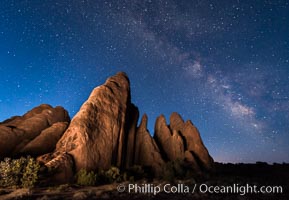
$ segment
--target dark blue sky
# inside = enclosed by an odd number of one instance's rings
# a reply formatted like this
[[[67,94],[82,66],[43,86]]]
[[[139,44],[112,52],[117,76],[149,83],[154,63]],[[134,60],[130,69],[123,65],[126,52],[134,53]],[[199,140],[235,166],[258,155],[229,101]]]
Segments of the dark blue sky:
[[[174,0],[161,0],[95,1],[91,0],[75,1],[57,0],[53,1],[43,0],[1,0],[0,8],[0,122],[14,115],[21,115],[43,102],[54,106],[61,105],[67,109],[72,118],[87,98],[93,88],[103,83],[105,79],[119,71],[124,71],[131,77],[132,101],[139,107],[141,114],[147,113],[149,120],[149,129],[152,134],[156,117],[163,113],[168,118],[172,111],[179,112],[185,120],[190,119],[199,129],[205,144],[216,161],[229,162],[253,162],[257,161],[276,162],[289,162],[289,16],[289,4],[287,0],[257,1],[245,0],[239,1],[209,0],[190,1]]]

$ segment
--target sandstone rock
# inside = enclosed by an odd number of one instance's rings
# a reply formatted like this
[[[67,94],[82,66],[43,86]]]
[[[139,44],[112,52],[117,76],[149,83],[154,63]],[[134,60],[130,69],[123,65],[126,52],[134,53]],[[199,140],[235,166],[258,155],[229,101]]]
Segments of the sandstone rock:
[[[213,168],[213,164],[214,162],[203,143],[198,130],[197,129],[192,123],[190,120],[186,121],[185,123],[179,114],[175,112],[171,114],[170,119],[170,128],[173,130],[177,130],[180,134],[184,140],[185,150],[191,152],[192,155],[197,163],[197,165],[203,169],[207,170],[211,170]],[[188,153],[187,154],[186,153],[188,159]]]
[[[181,132],[181,133],[184,137],[186,142],[187,150],[191,151],[193,153],[196,160],[200,161],[199,165],[203,168],[207,170],[211,170],[213,168],[213,164],[214,162],[207,149],[203,143],[198,130],[192,123],[189,119],[187,122],[185,122],[184,126]]]
[[[187,150],[186,150],[184,154],[184,159],[185,163],[187,163],[190,167],[191,168],[195,171],[193,172],[199,173],[197,174],[201,173],[201,170],[199,165],[192,153],[193,152],[191,152]]]
[[[183,160],[190,165],[193,170],[198,173],[204,170],[211,170],[214,162],[203,143],[199,133],[196,127],[190,121],[184,122],[180,115],[175,112],[170,115],[170,125],[168,126],[166,125],[166,121],[163,115],[157,118],[155,126],[155,138],[159,147],[167,159],[168,161]]]
[[[113,166],[123,169],[128,169],[134,165],[140,165],[144,167],[150,168],[156,177],[161,177],[167,161],[185,161],[184,167],[189,166],[196,173],[211,169],[213,165],[213,161],[202,141],[199,133],[196,127],[190,121],[184,122],[179,113],[173,113],[170,117],[170,123],[168,126],[163,115],[157,118],[155,125],[155,134],[153,138],[147,129],[147,116],[143,115],[139,128],[137,125],[139,114],[138,108],[131,103],[129,80],[125,73],[119,73],[109,78],[104,84],[95,88],[92,92],[87,100],[81,107],[68,126],[70,120],[67,112],[61,107],[57,107],[53,108],[46,104],[41,105],[33,109],[22,116],[13,117],[0,123],[0,159],[6,156],[14,156],[30,154],[34,156],[38,156],[37,160],[43,165],[41,169],[47,180],[52,182],[63,183],[72,181],[74,176],[81,168],[90,171],[106,170]]]
[[[52,183],[57,183],[59,184],[64,183],[68,183],[73,181],[74,173],[74,162],[73,157],[69,154],[67,153],[57,152],[53,154],[52,153],[46,154],[39,157],[37,159],[41,164],[45,164],[44,168],[46,168],[45,173],[43,173],[43,168],[42,169],[42,175],[46,176],[45,178],[45,182]]]
[[[183,140],[179,134],[176,130],[173,130],[173,134],[166,124],[166,122],[165,117],[162,115],[157,118],[155,125],[155,133],[154,137],[158,144],[165,157],[167,161],[174,161],[179,159],[182,160],[184,159],[184,147]]]
[[[172,148],[173,146],[172,150],[173,160],[183,160],[184,158],[184,147],[185,149],[184,145],[183,140],[179,133],[177,132],[179,131],[173,130],[172,141],[172,145],[173,143]]]
[[[186,162],[191,168],[198,172],[204,169],[208,170],[211,168],[213,161],[203,143],[197,130],[190,121],[185,123],[179,114],[173,112],[170,118],[170,125],[168,126],[163,115],[158,118],[155,125],[155,139],[152,138],[147,129],[147,116],[144,115],[138,128],[137,123],[139,115],[139,110],[130,102],[130,87],[128,77],[123,73],[119,73],[114,76],[109,78],[104,84],[95,88],[92,92],[88,99],[82,106],[57,144],[54,152],[46,155],[41,156],[37,159],[48,167],[58,169],[64,173],[71,170],[75,167],[74,173],[81,169],[89,170],[107,170],[112,166],[116,166],[120,168],[128,168],[134,165],[141,165],[149,168],[154,172],[155,176],[161,176],[165,162],[171,161],[182,160]],[[58,173],[58,177],[65,176]],[[70,155],[69,157],[64,155]]]
[[[182,118],[178,113],[174,112],[173,112],[170,117],[170,129],[173,130],[181,131],[184,125],[184,122]]]
[[[166,124],[165,116],[161,115],[156,119],[155,126],[154,138],[160,149],[165,160],[166,161],[174,159],[171,155],[170,153],[172,144],[171,137],[172,133]]]
[[[145,114],[142,118],[140,125],[137,130],[136,137],[135,161],[135,164],[144,166],[149,167],[151,168],[154,173],[155,176],[161,176],[164,164],[164,162],[160,153],[159,149],[154,140],[149,133],[147,129],[147,117]]]
[[[48,128],[52,125],[57,122],[69,122],[70,120],[67,112],[64,108],[60,107],[56,107],[54,108],[47,104],[43,104],[34,108],[22,116],[18,116],[10,118],[11,119],[6,120],[0,124],[0,159],[7,156],[12,157],[19,154],[22,149],[31,141],[35,138],[44,130]],[[37,154],[37,152],[34,153]]]
[[[15,128],[8,127],[4,125],[0,125],[0,160],[5,157],[10,155],[13,151],[16,145],[20,143],[20,139],[19,139],[18,135],[23,135],[24,133],[24,132],[20,130],[16,130],[15,132]]]
[[[35,138],[30,142],[23,148],[20,150],[20,154],[25,155],[39,156],[49,152],[55,151],[54,150],[58,141],[61,137],[66,129],[67,129],[68,123],[69,122],[57,122],[53,124],[52,125],[52,126],[44,130]]]
[[[84,169],[88,171],[102,169],[107,170],[113,165],[119,167],[122,165],[122,155],[126,152],[123,152],[124,148],[125,130],[127,108],[130,103],[130,90],[129,81],[125,73],[119,73],[114,76],[109,78],[104,84],[95,88],[92,92],[88,99],[81,107],[79,111],[72,120],[70,125],[56,146],[56,152],[69,153],[73,158],[76,170]]]

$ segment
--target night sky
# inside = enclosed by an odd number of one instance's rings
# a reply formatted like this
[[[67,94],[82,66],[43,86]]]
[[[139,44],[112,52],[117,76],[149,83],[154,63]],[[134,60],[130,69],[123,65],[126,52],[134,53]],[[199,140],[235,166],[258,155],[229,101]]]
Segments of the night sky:
[[[21,115],[42,103],[65,106],[72,118],[87,98],[93,88],[103,83],[107,78],[119,71],[125,71],[131,80],[132,100],[138,107],[141,115],[145,113],[149,116],[149,129],[152,134],[156,117],[163,113],[168,119],[171,112],[176,111],[186,120],[191,119],[200,131],[204,142],[213,158],[220,162],[289,162],[289,6],[289,1],[243,0],[217,0],[213,1],[205,0],[192,1],[172,0],[129,0],[125,1],[61,0],[0,0],[0,122],[15,115]]]

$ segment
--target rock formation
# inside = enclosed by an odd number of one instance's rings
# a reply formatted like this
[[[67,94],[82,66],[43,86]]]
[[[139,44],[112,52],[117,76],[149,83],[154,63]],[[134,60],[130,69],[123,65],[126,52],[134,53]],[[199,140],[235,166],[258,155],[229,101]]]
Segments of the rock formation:
[[[72,120],[68,128],[62,137],[57,143],[56,152],[68,153],[73,157],[76,170],[84,169],[89,170],[108,169],[113,165],[121,168],[124,146],[126,115],[127,108],[130,103],[130,94],[129,81],[127,77],[124,73],[120,73],[108,79],[105,84],[94,89],[86,102],[82,106],[79,111]]]
[[[63,108],[58,106],[54,108],[47,104],[43,104],[28,112],[22,116],[13,117],[0,123],[0,160],[7,156],[11,157],[16,156],[27,153],[30,153],[36,156],[53,151],[57,142],[64,132],[70,120],[67,111]],[[49,136],[49,140],[45,140]]]
[[[45,129],[36,137],[23,148],[20,150],[20,154],[25,155],[31,155],[33,156],[42,155],[49,152],[52,152],[55,148],[58,141],[61,137],[67,128],[68,126],[68,122],[56,122],[49,127]]]
[[[147,129],[147,117],[145,114],[142,118],[140,125],[137,130],[136,132],[135,149],[135,164],[147,167],[150,167],[156,176],[160,176],[163,169],[162,169],[164,165],[164,162],[160,153],[159,149],[154,140],[149,133]]]
[[[162,115],[157,118],[155,125],[155,136],[154,134],[155,139],[159,145],[163,153],[163,156],[166,161],[174,161],[179,159],[183,160],[184,158],[184,145],[183,140],[179,134],[179,132],[175,130],[172,131],[166,124],[166,122],[165,117]]]
[[[151,170],[155,176],[161,176],[164,168],[167,162],[180,160],[186,163],[193,170],[197,173],[211,170],[213,166],[213,160],[204,145],[197,129],[190,121],[184,122],[178,113],[172,113],[169,126],[167,124],[164,116],[162,115],[156,119],[154,138],[147,129],[147,116],[143,115],[139,128],[137,125],[139,114],[138,108],[131,103],[129,79],[125,73],[121,72],[111,77],[102,85],[95,88],[90,95],[88,99],[81,107],[79,111],[73,118],[68,126],[69,118],[67,113],[63,108],[59,107],[53,108],[47,105],[42,105],[29,112],[22,117],[15,117],[5,121],[0,124],[0,157],[21,154],[29,154],[35,156],[39,156],[38,161],[55,173],[49,176],[51,179],[58,182],[67,182],[72,180],[74,174],[81,169],[98,171],[108,169],[112,166],[116,166],[122,169],[127,169],[135,165],[141,165]],[[9,141],[7,145],[4,141]]]
[[[184,122],[180,115],[174,112],[170,117],[170,125],[167,127],[165,119],[163,115],[157,118],[155,126],[155,138],[159,145],[161,147],[166,159],[172,161],[179,159],[184,160],[189,164],[191,164],[192,168],[199,172],[202,169],[207,170],[211,170],[213,166],[213,160],[209,154],[201,139],[199,132],[196,127],[192,124],[190,120]]]

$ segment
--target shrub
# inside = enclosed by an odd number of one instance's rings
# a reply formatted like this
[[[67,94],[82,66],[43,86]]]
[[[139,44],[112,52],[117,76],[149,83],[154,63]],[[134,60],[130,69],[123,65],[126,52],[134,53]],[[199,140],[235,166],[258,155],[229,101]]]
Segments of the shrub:
[[[97,175],[92,171],[88,172],[84,169],[81,169],[76,175],[76,183],[82,186],[92,186],[96,184],[97,179]]]
[[[134,175],[136,174],[129,171],[123,172],[121,172],[119,168],[112,166],[110,169],[106,170],[101,170],[97,173],[96,173],[92,171],[88,172],[84,169],[82,169],[76,174],[75,179],[77,184],[83,186],[91,186],[99,184],[108,184],[117,182],[128,181],[133,181],[135,180]],[[136,167],[138,168],[134,168],[135,172],[143,174],[144,173],[141,167]]]
[[[40,167],[40,166],[33,158],[29,157],[27,159],[27,163],[25,169],[24,168],[22,179],[21,177],[22,187],[28,188],[33,187],[35,187],[34,186],[38,179],[38,174]]]
[[[106,178],[109,183],[116,182],[122,181],[121,180],[120,171],[117,167],[113,167],[113,166],[108,170],[104,172],[106,173],[104,173]]]
[[[98,173],[99,177],[98,175],[98,182],[101,183],[107,184],[108,183],[118,182],[122,181],[122,177],[120,173],[120,170],[116,167],[112,166],[110,169],[106,170],[107,171],[102,170]]]
[[[26,157],[28,158],[21,157],[20,159],[16,159],[6,158],[2,161],[0,163],[0,186],[5,187],[17,186],[28,187],[33,187],[37,181],[38,179],[38,174],[40,167],[38,163],[32,158],[30,157]]]
[[[181,178],[179,179],[184,179],[188,173],[188,172],[182,160],[178,160],[178,159],[174,161],[170,161],[165,164],[163,171],[163,177],[161,177],[165,180],[172,182],[176,179]]]
[[[148,178],[149,177],[148,174],[142,166],[138,165],[135,165],[131,167],[127,170],[127,176],[129,181],[133,181],[145,178]]]
[[[13,186],[18,184],[19,180],[18,175],[20,174],[15,174],[12,169],[13,163],[12,165],[12,160],[9,158],[5,158],[0,164],[0,184],[2,187]]]

